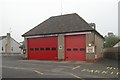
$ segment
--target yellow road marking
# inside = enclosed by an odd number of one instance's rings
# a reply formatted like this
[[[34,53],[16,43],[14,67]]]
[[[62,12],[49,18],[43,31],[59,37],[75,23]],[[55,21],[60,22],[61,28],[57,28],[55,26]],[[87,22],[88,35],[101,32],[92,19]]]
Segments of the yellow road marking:
[[[83,69],[80,71],[84,72],[82,71],[87,71],[87,73],[89,69]]]
[[[100,71],[99,70],[95,70],[94,73],[100,73]]]
[[[118,75],[119,73],[120,72],[115,73]]]
[[[94,70],[88,70],[88,72],[94,72]]]
[[[110,73],[113,74],[113,72]]]
[[[106,71],[94,70],[90,69],[92,70],[88,69],[82,69],[81,72],[86,72],[97,73],[106,74],[110,71]],[[109,74],[114,74],[114,72],[110,72]],[[115,74],[118,75],[120,73],[118,72]],[[110,69],[111,69],[111,68],[110,67]],[[113,69],[114,69],[114,68],[113,67]]]
[[[82,69],[81,71],[84,72],[82,71],[86,71],[86,69]]]
[[[109,68],[112,69],[112,67]]]
[[[105,69],[113,69],[113,67],[108,67]]]
[[[109,67],[105,68],[107,69],[111,68]]]
[[[104,73],[105,74],[109,71],[102,71],[102,75]]]
[[[33,71],[39,74],[43,75],[45,73],[42,73],[36,70]]]
[[[80,67],[81,66],[77,66],[73,68],[71,69],[74,70]]]

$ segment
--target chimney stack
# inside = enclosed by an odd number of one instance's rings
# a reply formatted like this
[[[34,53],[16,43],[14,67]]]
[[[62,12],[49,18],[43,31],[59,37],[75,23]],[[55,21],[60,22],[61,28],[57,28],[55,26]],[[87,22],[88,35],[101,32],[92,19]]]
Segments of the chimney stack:
[[[10,33],[7,33],[7,37],[10,37]]]
[[[108,36],[114,36],[113,32],[108,32]]]
[[[89,23],[89,26],[96,30],[96,26],[95,23]]]
[[[10,37],[10,33],[7,33],[7,38],[6,49],[6,53],[11,53],[11,42]]]

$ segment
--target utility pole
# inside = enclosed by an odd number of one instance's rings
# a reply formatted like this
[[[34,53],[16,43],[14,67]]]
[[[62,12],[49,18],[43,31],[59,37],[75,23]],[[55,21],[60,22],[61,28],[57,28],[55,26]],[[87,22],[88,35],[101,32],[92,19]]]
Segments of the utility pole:
[[[61,1],[61,16],[62,14],[62,0]]]
[[[11,26],[9,29],[9,33],[11,34],[12,33]]]

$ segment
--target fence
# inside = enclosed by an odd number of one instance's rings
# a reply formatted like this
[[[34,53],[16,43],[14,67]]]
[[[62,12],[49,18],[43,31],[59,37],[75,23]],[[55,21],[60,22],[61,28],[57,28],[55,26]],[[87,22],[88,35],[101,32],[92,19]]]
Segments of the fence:
[[[120,60],[120,47],[114,47],[116,48],[112,47],[114,48],[107,48],[103,49],[104,57],[105,58],[117,60]]]

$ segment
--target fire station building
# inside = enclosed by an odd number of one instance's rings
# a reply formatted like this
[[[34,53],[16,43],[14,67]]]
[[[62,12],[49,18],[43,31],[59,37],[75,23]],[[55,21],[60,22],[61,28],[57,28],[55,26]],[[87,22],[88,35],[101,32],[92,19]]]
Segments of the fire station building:
[[[99,33],[95,30],[95,24],[93,23],[88,23],[77,14],[75,13],[71,14],[67,14],[65,15],[55,16],[51,17],[38,25],[29,31],[22,35],[24,37],[25,53],[26,54],[24,54],[27,59],[34,60],[59,60],[76,61],[95,61],[103,57],[103,52],[102,54],[103,47],[104,37]]]

